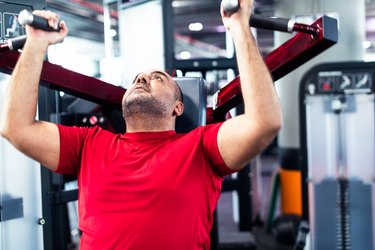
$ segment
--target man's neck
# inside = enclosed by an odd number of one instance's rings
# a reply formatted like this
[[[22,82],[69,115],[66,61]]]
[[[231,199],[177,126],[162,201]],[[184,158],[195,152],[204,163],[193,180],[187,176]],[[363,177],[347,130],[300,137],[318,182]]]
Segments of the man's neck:
[[[150,114],[147,115],[138,115],[135,117],[127,117],[125,123],[126,121],[126,131],[129,132],[143,132],[162,131],[175,130],[175,121],[164,117],[155,117],[148,115]]]

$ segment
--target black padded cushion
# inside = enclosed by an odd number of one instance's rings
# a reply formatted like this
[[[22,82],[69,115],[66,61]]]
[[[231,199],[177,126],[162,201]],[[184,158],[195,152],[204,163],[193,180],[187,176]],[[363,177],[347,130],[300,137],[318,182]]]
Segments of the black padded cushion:
[[[176,133],[185,133],[190,131],[193,129],[206,124],[206,119],[207,97],[206,87],[205,80],[201,77],[176,77],[174,79],[180,87],[183,93],[184,105],[184,112],[181,116],[177,118],[176,125]]]

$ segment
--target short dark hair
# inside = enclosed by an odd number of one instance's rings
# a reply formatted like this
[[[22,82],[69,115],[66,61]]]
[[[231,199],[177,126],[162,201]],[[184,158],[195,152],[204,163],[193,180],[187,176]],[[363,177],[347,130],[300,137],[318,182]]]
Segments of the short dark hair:
[[[181,89],[179,85],[176,81],[174,81],[176,86],[176,90],[175,93],[176,99],[182,102],[183,104],[183,94]]]

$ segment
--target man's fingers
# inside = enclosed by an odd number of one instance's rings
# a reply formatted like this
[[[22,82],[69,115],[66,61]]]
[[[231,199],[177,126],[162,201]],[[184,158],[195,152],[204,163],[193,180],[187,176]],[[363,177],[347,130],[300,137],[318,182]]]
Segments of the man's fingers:
[[[35,15],[37,15],[49,21],[48,22],[48,23],[51,28],[57,29],[59,25],[59,16],[55,13],[48,10],[34,10],[33,13]]]
[[[60,34],[65,35],[63,36],[67,35],[68,31],[68,28],[65,22],[64,21],[60,21],[59,23],[60,27]]]

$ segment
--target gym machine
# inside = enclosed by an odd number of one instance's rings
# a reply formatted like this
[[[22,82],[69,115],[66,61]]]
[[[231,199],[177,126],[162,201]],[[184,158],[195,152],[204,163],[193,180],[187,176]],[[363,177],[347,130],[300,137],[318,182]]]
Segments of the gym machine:
[[[304,220],[309,221],[311,232],[311,249],[375,249],[374,185],[375,167],[375,160],[374,156],[375,148],[375,90],[374,86],[375,72],[375,62],[342,62],[321,64],[314,67],[305,74],[300,84],[301,152],[303,203],[303,214]]]
[[[307,27],[306,32],[299,31],[292,38],[269,54],[264,59],[275,81],[336,43],[338,39],[337,21],[334,19],[324,16]],[[126,90],[107,83],[92,77],[86,76],[63,68],[45,61],[41,77],[41,85],[45,87],[41,89],[44,95],[49,99],[54,99],[54,95],[50,89],[64,92],[83,99],[91,101],[111,109],[120,110],[122,97]],[[64,238],[63,233],[53,228],[53,223],[59,223],[56,219],[56,215],[60,214],[64,214],[63,207],[68,203],[77,199],[77,190],[61,190],[61,188],[56,188],[56,183],[61,183],[55,175],[51,175],[49,171],[42,168],[42,178],[50,182],[42,182],[43,216],[38,222],[43,225],[44,237],[44,249],[64,249]],[[216,101],[213,107],[206,107],[204,111],[206,124],[225,120],[228,111],[242,102],[240,87],[240,79],[238,75],[233,81],[216,93]],[[6,45],[0,46],[2,49],[0,60],[0,68],[2,72],[9,74],[13,70],[19,55],[17,51],[7,51]],[[46,106],[50,103],[45,100],[40,100],[40,106],[45,108],[39,110],[39,118],[42,120],[51,120],[51,115],[55,112]],[[216,249],[218,240],[217,231],[214,226],[212,236],[212,249]],[[70,79],[75,78],[74,84]]]

